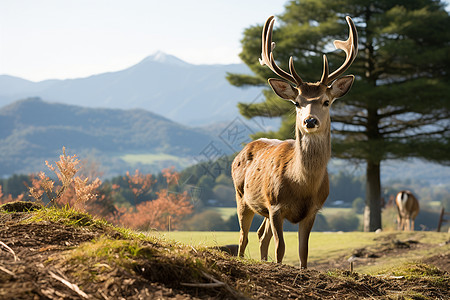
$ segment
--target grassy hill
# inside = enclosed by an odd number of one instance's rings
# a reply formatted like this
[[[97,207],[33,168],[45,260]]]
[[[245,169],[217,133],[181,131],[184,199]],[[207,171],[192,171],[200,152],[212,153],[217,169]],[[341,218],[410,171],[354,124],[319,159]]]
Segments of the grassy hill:
[[[174,122],[156,114],[140,109],[127,110],[92,108],[87,108],[71,105],[45,102],[39,98],[22,99],[0,109],[0,177],[16,173],[27,173],[42,170],[44,160],[55,161],[64,145],[69,152],[85,157],[89,157],[112,169],[107,172],[120,172],[135,167],[140,160],[133,159],[133,155],[153,155],[152,161],[147,165],[155,167],[155,171],[161,168],[160,164],[184,166],[189,162],[188,158],[197,155],[215,137],[199,129],[194,129]]]
[[[193,243],[184,243],[155,234],[141,234],[113,226],[90,216],[66,209],[43,208],[18,205],[0,207],[0,238],[2,251],[0,251],[0,298],[5,299],[28,299],[32,298],[47,299],[149,299],[153,298],[176,299],[282,299],[290,298],[303,299],[446,299],[450,297],[449,286],[450,280],[448,263],[450,256],[449,245],[444,243],[432,256],[423,256],[420,260],[414,255],[410,256],[410,248],[385,252],[392,258],[402,258],[405,262],[401,264],[397,261],[384,262],[383,267],[375,273],[353,272],[348,271],[348,266],[330,266],[322,271],[314,268],[302,270],[295,266],[232,257],[214,248]],[[323,239],[318,246],[311,249],[311,255],[320,255],[323,260],[333,262],[336,252],[346,248],[346,253],[351,253],[355,247],[369,249],[374,253],[381,254],[380,249],[394,237],[385,234],[379,235],[359,233],[353,237],[350,232],[346,238],[350,243],[337,242],[335,233]],[[417,243],[438,248],[426,232],[415,236],[397,235],[393,238],[403,239],[407,237],[417,239]],[[441,238],[445,239],[446,235],[441,233]],[[216,236],[223,235],[217,231]]]

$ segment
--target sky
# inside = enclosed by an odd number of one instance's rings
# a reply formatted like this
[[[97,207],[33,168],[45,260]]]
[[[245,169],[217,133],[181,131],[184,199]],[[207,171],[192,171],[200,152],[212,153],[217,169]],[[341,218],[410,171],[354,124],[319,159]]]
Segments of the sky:
[[[158,51],[162,51],[194,64],[225,64],[241,62],[238,56],[241,50],[240,40],[243,36],[244,29],[257,24],[263,24],[267,17],[283,13],[287,0],[125,0],[0,0],[0,75],[10,75],[34,81],[53,79],[79,78],[101,73],[122,70],[137,63],[146,57]]]

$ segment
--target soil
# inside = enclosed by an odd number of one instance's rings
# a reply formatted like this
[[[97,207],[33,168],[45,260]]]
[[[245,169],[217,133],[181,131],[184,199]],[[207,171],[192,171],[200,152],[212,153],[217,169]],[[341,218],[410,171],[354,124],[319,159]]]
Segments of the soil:
[[[154,257],[148,260],[144,255],[136,258],[132,269],[111,263],[105,264],[97,264],[97,280],[90,280],[76,274],[83,266],[71,264],[61,264],[60,256],[83,243],[105,236],[115,239],[125,239],[120,233],[105,228],[92,226],[70,226],[55,222],[44,221],[28,224],[20,221],[30,218],[30,212],[0,213],[0,299],[243,299],[247,298],[256,299],[404,299],[405,294],[411,299],[450,299],[449,253],[428,258],[423,262],[436,266],[435,275],[442,279],[433,281],[418,277],[409,278],[388,276],[371,276],[348,271],[348,265],[342,266],[335,262],[313,266],[307,270],[302,270],[297,267],[281,264],[252,262],[240,260],[216,250],[191,250],[188,255],[207,263],[208,268],[199,268],[194,265],[184,265],[174,257],[171,261]],[[360,249],[353,254],[361,259],[376,259],[375,255],[401,255],[413,247],[420,247],[416,242],[403,242],[408,245],[380,243],[385,249]],[[150,250],[161,245],[148,242],[145,246]],[[98,265],[104,265],[102,273],[98,274]],[[201,271],[191,272],[194,267]]]

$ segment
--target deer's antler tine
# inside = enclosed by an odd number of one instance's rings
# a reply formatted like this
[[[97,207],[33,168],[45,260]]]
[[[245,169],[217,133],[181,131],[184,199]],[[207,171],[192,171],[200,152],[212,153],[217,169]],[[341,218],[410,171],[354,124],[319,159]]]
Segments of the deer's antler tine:
[[[270,66],[269,59],[269,54],[273,50],[271,49],[275,47],[271,45],[271,34],[273,26],[274,20],[274,16],[270,16],[266,21],[262,33],[262,48],[261,57],[259,61],[262,66],[265,65]],[[270,49],[269,47],[270,44]]]
[[[303,85],[302,84],[303,82],[301,78],[297,73],[295,70],[293,59],[293,58],[291,55],[289,62],[289,66],[290,72],[293,76],[294,77],[297,84],[297,86]]]
[[[356,57],[358,49],[358,38],[356,28],[351,18],[347,16],[346,20],[349,26],[349,37],[346,41],[336,40],[334,42],[336,49],[340,49],[345,51],[346,55],[346,59],[342,65],[336,70],[328,76],[324,76],[325,74],[322,75],[321,82],[325,84],[334,80],[337,78],[347,70],[353,62]],[[325,71],[325,65],[324,67],[324,73]]]
[[[289,66],[291,74],[288,73],[280,68],[276,63],[273,56],[273,49],[275,48],[275,44],[272,40],[273,28],[275,21],[273,15],[266,20],[262,34],[262,50],[261,57],[259,61],[261,65],[267,65],[274,73],[292,83],[298,86],[302,84],[302,81],[300,77],[295,71],[293,64],[292,57],[291,57]]]
[[[328,81],[329,72],[329,68],[328,61],[326,55],[323,55],[323,73],[320,82],[326,85]]]

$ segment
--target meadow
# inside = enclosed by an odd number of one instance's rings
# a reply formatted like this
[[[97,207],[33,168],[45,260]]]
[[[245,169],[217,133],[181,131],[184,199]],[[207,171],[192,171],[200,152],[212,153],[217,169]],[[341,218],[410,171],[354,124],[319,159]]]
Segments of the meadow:
[[[374,274],[385,268],[391,268],[407,261],[417,261],[437,254],[450,252],[450,244],[445,244],[449,239],[449,234],[428,231],[410,232],[387,231],[379,233],[369,232],[311,232],[309,244],[309,256],[308,261],[310,266],[324,266],[328,267],[332,262],[337,266],[344,266],[349,269],[348,258],[359,251],[365,251],[379,254],[380,258],[375,261],[368,259],[355,264],[355,272]],[[171,232],[154,232],[150,234],[190,246],[194,248],[213,247],[239,243],[239,232],[213,232],[173,231]],[[295,266],[299,265],[297,232],[284,232],[286,251],[283,263]],[[259,244],[256,232],[250,232],[248,245],[244,256],[249,259],[259,260]],[[269,261],[273,261],[274,249],[274,244],[272,240],[269,250]],[[400,248],[409,243],[418,245],[413,245],[405,251],[396,251],[396,244]]]

